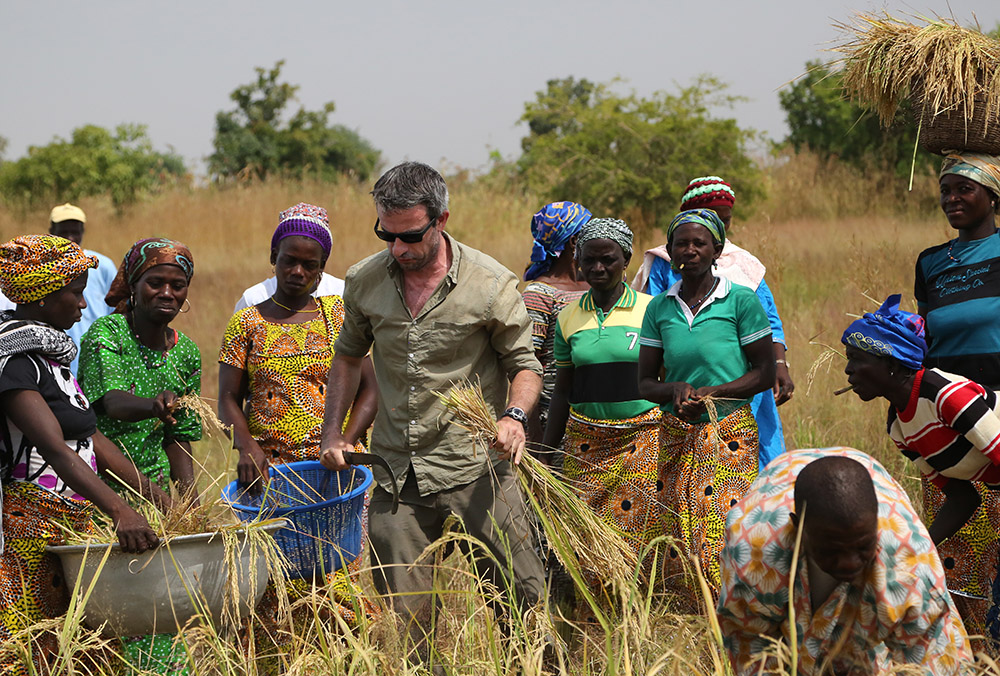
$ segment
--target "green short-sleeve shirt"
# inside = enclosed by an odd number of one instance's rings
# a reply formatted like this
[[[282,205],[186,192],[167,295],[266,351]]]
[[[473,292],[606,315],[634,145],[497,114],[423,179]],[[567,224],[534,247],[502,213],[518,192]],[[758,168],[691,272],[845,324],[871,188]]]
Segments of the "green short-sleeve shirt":
[[[695,315],[678,296],[680,281],[667,291],[658,295],[649,303],[642,326],[640,344],[663,350],[664,382],[686,382],[695,388],[720,385],[740,378],[750,370],[750,364],[743,350],[745,346],[770,335],[771,331],[767,317],[754,291],[719,277],[719,285]],[[750,400],[720,403],[718,414],[722,417]],[[671,402],[660,406],[666,412],[673,414]],[[709,420],[706,414],[701,422]]]
[[[80,384],[89,399],[95,403],[111,390],[119,390],[144,398],[154,397],[164,390],[169,390],[180,396],[190,393],[201,394],[201,358],[197,345],[183,333],[177,332],[176,344],[164,354],[140,344],[133,334],[125,316],[117,313],[97,319],[81,340]],[[102,407],[97,405],[99,430],[122,449],[134,462],[141,472],[159,485],[167,486],[170,476],[169,462],[163,448],[166,439],[178,441],[196,441],[202,437],[201,418],[189,411],[181,410],[175,414],[177,424],[167,427],[155,418],[132,422],[113,419],[104,413]]]
[[[572,409],[585,417],[601,420],[623,420],[639,416],[657,405],[638,396],[638,382],[639,334],[646,308],[653,297],[626,287],[621,297],[606,315],[594,304],[589,290],[577,301],[567,305],[558,316],[554,346],[556,369],[573,367],[574,371],[573,386],[569,399]]]

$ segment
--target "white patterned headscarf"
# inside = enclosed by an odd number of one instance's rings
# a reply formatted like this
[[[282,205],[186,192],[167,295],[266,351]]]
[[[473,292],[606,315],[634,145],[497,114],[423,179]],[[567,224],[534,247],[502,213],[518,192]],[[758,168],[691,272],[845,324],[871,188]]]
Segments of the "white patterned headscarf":
[[[939,179],[948,174],[954,174],[962,176],[976,182],[988,189],[996,196],[1000,196],[1000,157],[970,152],[952,152],[946,156],[939,175]]]
[[[632,253],[633,234],[631,230],[623,220],[607,218],[592,219],[582,227],[577,237],[576,254],[578,259],[582,258],[583,246],[585,242],[595,239],[608,239],[617,243],[622,249],[626,258],[630,257]]]

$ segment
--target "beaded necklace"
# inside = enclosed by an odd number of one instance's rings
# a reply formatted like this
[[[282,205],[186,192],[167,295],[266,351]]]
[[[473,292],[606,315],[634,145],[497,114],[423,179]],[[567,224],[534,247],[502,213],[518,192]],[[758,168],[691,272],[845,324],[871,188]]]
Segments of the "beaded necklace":
[[[693,311],[711,295],[714,291],[718,285],[719,281],[719,277],[716,277],[709,291],[696,301],[692,303],[688,303],[688,307]]]

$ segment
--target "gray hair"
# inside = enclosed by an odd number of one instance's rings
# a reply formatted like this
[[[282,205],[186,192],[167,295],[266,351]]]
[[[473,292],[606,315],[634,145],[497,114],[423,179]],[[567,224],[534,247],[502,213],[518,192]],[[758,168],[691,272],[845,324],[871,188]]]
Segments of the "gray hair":
[[[386,171],[375,184],[371,193],[378,208],[385,212],[395,212],[409,209],[419,205],[425,206],[428,217],[437,219],[448,209],[448,191],[444,179],[439,172],[424,163],[414,162],[405,162]]]

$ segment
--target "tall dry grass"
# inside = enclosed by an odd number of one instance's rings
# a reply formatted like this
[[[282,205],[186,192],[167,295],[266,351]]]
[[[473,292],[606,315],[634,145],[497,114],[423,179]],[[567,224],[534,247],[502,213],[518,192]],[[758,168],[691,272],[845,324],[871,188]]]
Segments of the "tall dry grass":
[[[807,389],[807,370],[829,345],[840,351],[839,337],[853,316],[874,308],[888,293],[903,292],[905,306],[912,303],[913,267],[919,251],[953,236],[936,205],[936,181],[924,178],[910,195],[882,180],[798,156],[779,161],[767,170],[769,199],[743,219],[738,203],[731,238],[757,255],[768,267],[767,280],[777,301],[788,341],[788,357],[797,387],[793,400],[780,409],[789,448],[849,445],[876,455],[917,497],[917,473],[892,447],[884,431],[885,407],[879,403],[862,404],[852,393],[834,398],[833,391],[844,385],[843,360],[836,356]],[[84,244],[118,260],[133,241],[144,236],[169,236],[188,243],[195,257],[195,274],[190,294],[192,311],[177,318],[176,327],[191,336],[203,351],[203,394],[215,398],[217,383],[216,357],[226,323],[242,290],[270,275],[269,242],[279,211],[301,200],[327,207],[336,246],[325,270],[340,277],[351,264],[383,247],[370,231],[376,216],[366,186],[273,182],[234,189],[179,190],[150,199],[119,218],[106,200],[83,200],[89,220]],[[636,590],[637,603],[622,624],[624,637],[610,637],[592,627],[585,630],[561,673],[717,673],[718,650],[704,618],[673,615]],[[526,640],[522,648],[503,648],[467,562],[457,554],[447,561],[440,589],[446,592],[438,649],[445,663],[458,666],[455,673],[505,673],[516,663],[531,665],[524,673],[537,673],[541,652],[536,626],[518,629]],[[453,189],[449,229],[458,239],[489,253],[518,274],[524,269],[530,249],[529,218],[542,201],[513,188],[502,190],[464,182]],[[282,668],[291,673],[414,673],[402,660],[398,632],[387,615],[353,633],[333,623],[314,622],[297,635]],[[266,674],[256,662],[240,663],[228,643],[211,634],[192,632],[199,656],[197,673]],[[46,230],[46,212],[16,214],[0,208],[0,239]],[[235,457],[215,442],[199,446],[199,462],[212,474],[234,469]],[[663,233],[648,233],[637,245],[628,276],[636,271],[643,249],[663,242]],[[606,645],[616,646],[614,654],[607,654]]]

